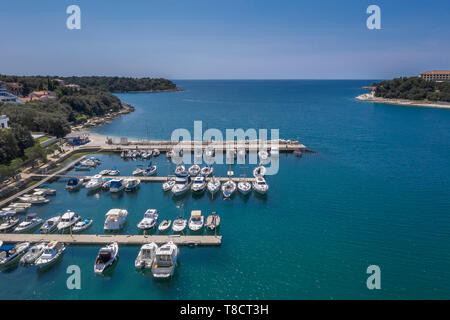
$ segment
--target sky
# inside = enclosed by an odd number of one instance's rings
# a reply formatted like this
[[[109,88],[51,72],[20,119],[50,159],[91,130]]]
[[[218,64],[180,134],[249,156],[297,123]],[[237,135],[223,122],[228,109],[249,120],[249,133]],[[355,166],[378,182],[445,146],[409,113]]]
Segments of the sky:
[[[0,0],[0,29],[2,33],[0,44],[0,73],[23,75],[103,75],[141,77],[162,77],[172,79],[388,79],[400,76],[413,76],[427,70],[450,70],[450,0],[419,1],[341,0],[279,0],[275,1],[257,0],[145,0],[141,1],[67,0],[12,1]],[[377,4],[381,10],[381,30],[369,30],[366,25],[368,5]],[[75,4],[81,8],[81,30],[68,30],[66,7]]]

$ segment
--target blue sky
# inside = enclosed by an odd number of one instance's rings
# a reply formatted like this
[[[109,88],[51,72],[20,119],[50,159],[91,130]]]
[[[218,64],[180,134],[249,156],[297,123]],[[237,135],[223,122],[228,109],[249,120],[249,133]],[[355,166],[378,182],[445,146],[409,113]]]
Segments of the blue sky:
[[[166,77],[172,79],[382,79],[405,75],[415,75],[425,70],[450,69],[450,0],[420,1],[397,0],[393,1],[280,0],[276,1],[254,0],[147,0],[143,1],[65,0],[42,0],[38,1],[0,1],[0,29],[2,33],[0,52],[0,74],[102,75]],[[66,26],[66,7],[72,4],[79,4],[82,14],[82,30],[68,30]],[[371,3],[381,7],[381,30],[368,30],[366,26],[366,9]]]

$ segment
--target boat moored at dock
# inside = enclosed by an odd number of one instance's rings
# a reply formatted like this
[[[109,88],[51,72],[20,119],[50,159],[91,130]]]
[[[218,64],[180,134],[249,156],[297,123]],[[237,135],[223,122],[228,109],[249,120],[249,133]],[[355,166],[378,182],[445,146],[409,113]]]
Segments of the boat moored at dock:
[[[155,255],[155,259],[152,266],[152,274],[154,278],[168,278],[173,276],[177,264],[178,254],[178,247],[171,241],[163,245],[157,249]]]
[[[0,267],[5,267],[10,266],[14,264],[19,261],[19,260],[26,252],[30,245],[30,243],[26,242],[22,243],[19,243],[15,245],[4,245],[0,247]]]
[[[139,269],[148,269],[152,268],[152,264],[153,264],[158,246],[153,242],[151,243],[145,244],[141,247],[138,255],[135,261],[135,267]]]
[[[45,268],[50,266],[57,262],[64,252],[65,248],[64,244],[56,241],[53,241],[48,244],[44,250],[44,251],[35,262],[35,265],[39,268]]]
[[[95,274],[101,274],[103,273],[114,264],[118,257],[119,249],[117,242],[113,242],[105,247],[101,248],[98,253],[96,260],[95,259],[94,270]]]
[[[200,210],[193,210],[191,213],[191,217],[190,217],[188,226],[191,231],[198,231],[203,228],[204,222],[204,218],[202,215]]]
[[[25,220],[18,224],[18,225],[14,230],[15,233],[24,232],[29,232],[33,230],[38,228],[44,222],[43,219],[38,217],[36,213],[31,213],[26,216]]]
[[[75,191],[80,189],[82,185],[83,181],[81,179],[74,177],[72,178],[70,178],[66,186],[66,190],[71,191]]]
[[[43,234],[47,234],[52,233],[57,230],[58,225],[61,220],[61,215],[58,215],[58,216],[50,218],[51,219],[46,220],[44,224],[41,226],[40,231]]]
[[[142,230],[147,230],[152,228],[156,226],[158,219],[158,213],[156,209],[148,209],[144,214],[144,216],[142,220],[138,223],[137,227]]]
[[[106,217],[104,225],[104,230],[107,231],[116,231],[122,229],[126,221],[128,215],[128,211],[124,209],[110,209],[105,215]]]
[[[109,191],[112,193],[117,193],[125,189],[124,179],[114,179],[110,181],[109,186]]]
[[[63,214],[60,221],[57,226],[58,231],[66,231],[66,230],[71,228],[74,224],[78,222],[81,218],[79,215],[72,211],[68,210],[67,212]]]

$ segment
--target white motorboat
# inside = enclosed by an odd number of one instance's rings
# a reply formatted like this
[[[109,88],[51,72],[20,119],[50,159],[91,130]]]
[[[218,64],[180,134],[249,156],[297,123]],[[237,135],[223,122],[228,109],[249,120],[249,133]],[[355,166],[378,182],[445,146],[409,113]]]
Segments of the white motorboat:
[[[137,227],[142,230],[147,230],[152,228],[156,226],[158,219],[158,213],[156,209],[148,209],[144,214],[144,216],[142,220],[138,223]]]
[[[124,179],[114,179],[110,181],[109,187],[109,191],[112,193],[117,193],[125,189]]]
[[[139,188],[141,181],[140,179],[133,178],[131,179],[125,179],[124,182],[125,187],[125,191],[130,192],[135,190]],[[110,190],[111,192],[111,187]]]
[[[22,213],[26,211],[27,209],[31,207],[31,204],[29,203],[12,203],[14,204],[10,204],[9,207],[15,209],[17,213]]]
[[[153,151],[153,155],[154,157],[158,157],[160,154],[160,150],[158,149],[154,149]]]
[[[75,191],[80,189],[82,185],[83,182],[82,179],[80,179],[73,177],[75,178],[70,178],[65,188],[69,191]]]
[[[93,221],[93,219],[81,219],[73,226],[72,231],[74,233],[78,233],[86,230],[92,225]]]
[[[163,232],[169,229],[171,225],[172,220],[164,220],[159,224],[158,229],[161,232]]]
[[[271,146],[270,152],[270,156],[271,158],[275,158],[279,157],[279,147],[277,146],[273,146],[272,148]]]
[[[175,170],[174,172],[176,176],[185,176],[186,174],[187,173],[184,165],[178,165]]]
[[[158,247],[153,241],[152,243],[144,244],[141,248],[137,257],[135,260],[135,267],[141,269],[151,268],[155,258],[156,251]]]
[[[144,171],[143,175],[146,176],[152,176],[156,174],[157,172],[157,167],[156,165],[152,165],[152,163],[150,163]]]
[[[97,174],[99,175],[94,175],[90,180],[85,186],[85,188],[89,191],[94,191],[100,189],[104,183],[104,181],[101,175]]]
[[[106,217],[104,225],[104,230],[108,231],[112,231],[119,230],[123,227],[126,221],[128,215],[128,211],[124,209],[111,209],[106,213]]]
[[[258,152],[258,156],[260,160],[262,163],[266,163],[268,160],[269,155],[267,151],[263,149]]]
[[[226,151],[226,157],[227,163],[233,163],[236,156],[236,152],[234,148],[227,148]]]
[[[56,191],[55,189],[45,188],[37,188],[32,191],[37,192],[42,192],[44,196],[52,196],[56,195]]]
[[[57,230],[57,227],[59,223],[61,220],[61,215],[58,215],[58,216],[50,218],[51,219],[46,220],[42,226],[41,225],[40,231],[41,233],[46,234],[52,233]]]
[[[42,196],[37,196],[25,195],[21,197],[19,197],[19,200],[24,202],[29,203],[33,205],[45,204],[49,202],[49,200]]]
[[[216,229],[220,226],[220,217],[216,212],[212,212],[212,214],[208,216],[206,222],[205,227],[212,231]]]
[[[109,175],[111,170],[106,169],[99,172],[99,174],[103,176],[105,175]]]
[[[259,176],[260,177],[256,177],[256,179],[253,183],[253,188],[255,191],[256,192],[260,194],[266,194],[268,190],[269,186],[268,185],[263,177]]]
[[[181,232],[186,228],[187,224],[187,220],[182,218],[183,217],[178,217],[180,218],[175,219],[172,225],[172,230],[175,232]]]
[[[0,267],[5,267],[10,266],[18,261],[26,252],[30,245],[27,241],[23,243],[19,243],[15,245],[4,245],[0,247]]]
[[[145,170],[141,168],[138,168],[132,172],[132,175],[135,176],[143,176],[145,171]]]
[[[243,160],[246,158],[246,152],[245,148],[238,148],[237,155],[238,159]]]
[[[221,184],[220,180],[219,180],[214,177],[208,181],[207,186],[208,191],[213,195],[219,191],[221,186]]]
[[[63,214],[60,221],[57,226],[58,231],[63,231],[70,228],[77,222],[82,218],[79,215],[72,211],[68,210],[67,212]]]
[[[214,172],[214,168],[211,166],[206,166],[201,169],[200,173],[206,177],[207,177],[213,174]]]
[[[255,178],[258,177],[262,177],[264,176],[266,172],[266,168],[262,165],[261,165],[257,167],[253,170],[253,175]]]
[[[201,230],[204,224],[204,218],[201,214],[201,211],[199,210],[194,210],[192,211],[191,212],[191,216],[189,220],[188,226],[191,231],[196,231]]]
[[[113,265],[116,260],[118,256],[119,248],[117,242],[114,242],[100,249],[96,258],[94,266],[94,272],[97,274],[101,274],[105,272],[109,267]]]
[[[6,215],[8,216],[4,216],[1,224],[0,225],[0,232],[5,232],[11,229],[16,226],[19,222],[20,221],[19,217],[14,217],[10,215]]]
[[[207,186],[206,180],[204,176],[198,176],[194,178],[191,188],[194,193],[200,193],[204,192]]]
[[[172,188],[171,191],[174,196],[179,196],[184,194],[190,189],[192,182],[191,178],[188,174],[187,176],[181,177],[176,177],[175,184]]]
[[[175,151],[171,150],[166,153],[166,157],[169,159],[173,157],[174,153],[174,152]]]
[[[213,158],[215,155],[215,150],[214,146],[210,145],[206,148],[206,149],[205,153],[208,158]]]
[[[197,176],[200,172],[201,169],[199,165],[195,164],[191,166],[188,170],[189,173],[191,177],[193,177]]]
[[[48,244],[44,242],[33,245],[21,258],[19,262],[23,265],[30,265],[34,264],[37,259],[42,255],[44,251]]]
[[[44,222],[43,219],[38,217],[36,213],[31,213],[26,216],[25,220],[20,223],[19,224],[14,230],[14,233],[24,232],[28,232],[33,230],[40,226]]]
[[[202,159],[203,155],[203,151],[202,148],[195,148],[194,151],[194,158],[197,159]]]
[[[74,167],[75,171],[90,171],[91,167],[92,166],[84,165],[77,165]]]
[[[115,167],[111,169],[108,174],[111,176],[116,176],[120,175],[120,171],[121,170],[117,169],[117,167]]]
[[[166,192],[172,189],[175,184],[175,180],[173,179],[171,179],[167,181],[162,184],[162,188],[164,192]]]
[[[230,179],[222,185],[222,191],[223,195],[225,198],[229,198],[233,195],[236,190],[236,183],[232,180]]]
[[[35,262],[35,264],[38,268],[42,268],[47,267],[51,265],[57,261],[61,257],[65,250],[65,247],[63,243],[52,241],[47,245],[42,254]]]
[[[110,190],[110,186],[112,179],[104,179],[106,180],[102,185],[102,189],[105,190],[109,191]]]
[[[249,181],[246,180],[238,182],[237,187],[238,190],[241,194],[246,195],[251,191],[252,187],[251,183]]]
[[[173,276],[177,264],[178,252],[178,247],[172,242],[167,243],[157,249],[155,255],[155,259],[152,266],[152,274],[154,278],[168,278]]]
[[[24,209],[19,208],[5,207],[7,208],[2,208],[0,211],[0,217],[11,216],[12,216],[18,213],[22,213]]]

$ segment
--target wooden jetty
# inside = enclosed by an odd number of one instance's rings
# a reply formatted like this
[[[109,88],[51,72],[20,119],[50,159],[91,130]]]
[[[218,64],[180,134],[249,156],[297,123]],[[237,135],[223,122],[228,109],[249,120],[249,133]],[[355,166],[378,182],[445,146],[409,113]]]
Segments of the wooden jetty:
[[[26,242],[35,243],[55,241],[61,242],[72,245],[104,245],[112,242],[116,242],[120,245],[131,246],[139,246],[147,243],[154,242],[158,244],[163,244],[171,241],[180,246],[220,246],[222,241],[222,236],[218,235],[122,235],[110,234],[100,235],[78,234],[22,234],[0,233],[0,240],[6,243],[11,243]]]

